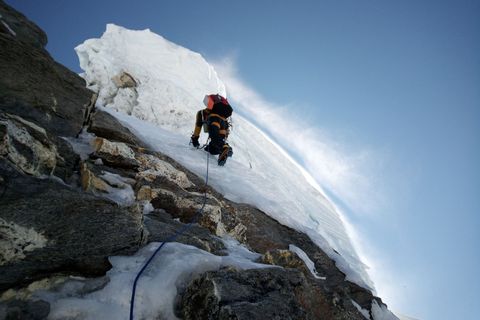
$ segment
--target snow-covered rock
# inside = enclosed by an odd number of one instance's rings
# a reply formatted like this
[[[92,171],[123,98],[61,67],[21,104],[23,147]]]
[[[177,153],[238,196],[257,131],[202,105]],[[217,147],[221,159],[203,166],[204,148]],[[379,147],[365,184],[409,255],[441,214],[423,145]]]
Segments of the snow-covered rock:
[[[134,31],[110,24],[101,38],[87,40],[76,48],[88,87],[100,94],[96,105],[115,116],[153,148],[170,156],[197,174],[203,176],[206,168],[205,161],[206,156],[203,152],[188,148],[188,140],[193,128],[195,112],[202,107],[202,100],[205,94],[216,93],[227,95],[225,87],[210,64],[198,54],[175,44],[148,30]],[[339,268],[347,274],[347,279],[368,288],[374,288],[365,266],[354,249],[339,212],[318,186],[310,184],[311,179],[292,158],[261,131],[238,114],[234,113],[234,126],[229,141],[234,150],[234,155],[224,169],[211,166],[209,183],[230,200],[252,204],[283,224],[304,232],[332,258],[336,261]],[[137,95],[133,103],[130,97],[118,94],[120,89],[113,78],[125,72],[135,79]]]
[[[14,99],[26,98],[24,107],[10,107],[9,113],[32,123],[28,132],[37,140],[51,139],[57,148],[56,165],[51,178],[26,175],[12,160],[9,144],[2,144],[0,159],[0,223],[1,246],[8,250],[0,275],[0,318],[127,319],[133,280],[159,243],[176,235],[153,260],[138,283],[134,318],[207,318],[214,319],[220,313],[239,318],[248,314],[250,320],[268,317],[318,319],[362,319],[375,313],[371,320],[389,315],[388,309],[370,291],[348,281],[337,265],[348,272],[349,278],[365,284],[362,266],[341,223],[341,217],[319,188],[308,184],[302,170],[287,155],[256,128],[240,117],[236,117],[232,139],[236,152],[225,168],[219,168],[206,153],[186,147],[193,117],[203,93],[226,91],[214,71],[200,55],[179,47],[147,31],[134,32],[110,25],[110,42],[87,41],[82,64],[98,74],[90,77],[92,88],[100,91],[96,111],[94,105],[97,95],[84,90],[67,90],[69,94],[63,94],[65,87],[82,82],[75,74],[60,72],[52,88],[52,104],[41,113],[34,107],[22,83],[13,83],[14,90],[0,93]],[[8,46],[0,46],[0,55],[7,57],[0,81],[10,81],[19,64],[8,52],[26,38],[17,13],[0,0],[0,12],[10,12],[8,23],[15,27],[18,37],[0,37]],[[34,50],[43,59],[32,61],[18,76],[27,83],[50,78],[51,64],[42,64],[50,57],[30,46],[26,52],[17,52],[20,56]],[[204,186],[205,161],[210,162],[209,186]],[[202,206],[205,213],[191,225],[192,218]],[[152,115],[149,123],[129,115]],[[135,60],[141,47],[147,59]],[[112,44],[124,53],[121,57],[111,50]],[[121,44],[129,37],[133,49]],[[86,181],[89,188],[81,189],[79,184]],[[176,102],[172,113],[167,102]],[[74,138],[82,125],[84,133]],[[2,138],[8,136],[6,130],[0,130]],[[161,94],[154,92],[158,84]],[[110,106],[124,113],[115,113]],[[146,242],[151,244],[137,251]],[[44,94],[39,99],[48,102]],[[46,71],[38,74],[40,66]]]

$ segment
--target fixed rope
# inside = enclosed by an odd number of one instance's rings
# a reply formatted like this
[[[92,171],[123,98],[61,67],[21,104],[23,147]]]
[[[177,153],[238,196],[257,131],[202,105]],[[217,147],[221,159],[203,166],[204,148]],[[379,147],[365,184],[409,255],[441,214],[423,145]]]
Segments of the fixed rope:
[[[207,200],[207,190],[209,174],[209,152],[205,152],[207,153],[207,157],[206,176],[204,188],[204,196],[203,203],[201,207],[192,218],[190,222],[179,229],[171,236],[161,243],[161,245],[157,248],[144,265],[137,274],[134,281],[133,285],[131,298],[130,305],[130,320],[134,319],[133,315],[134,311],[135,296],[137,284],[138,281],[144,271],[159,251],[163,248],[165,244],[169,242],[173,242],[176,238],[192,227],[193,223],[195,223],[200,215],[202,214]]]

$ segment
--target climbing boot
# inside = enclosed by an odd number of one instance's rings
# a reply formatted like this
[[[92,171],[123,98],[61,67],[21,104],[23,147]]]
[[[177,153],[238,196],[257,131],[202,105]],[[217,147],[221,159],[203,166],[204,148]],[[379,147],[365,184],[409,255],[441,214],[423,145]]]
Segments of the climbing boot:
[[[222,152],[219,156],[218,161],[218,165],[220,166],[224,166],[227,160],[227,158],[232,156],[233,155],[233,151],[231,147],[227,145],[225,145]]]

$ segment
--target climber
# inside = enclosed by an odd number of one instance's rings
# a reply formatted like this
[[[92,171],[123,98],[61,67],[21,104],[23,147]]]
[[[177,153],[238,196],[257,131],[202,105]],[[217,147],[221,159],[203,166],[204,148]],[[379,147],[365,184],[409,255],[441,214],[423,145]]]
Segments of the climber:
[[[228,118],[232,115],[233,110],[226,98],[225,98],[218,94],[213,94],[209,95],[206,95],[203,101],[206,107],[206,108],[197,112],[194,132],[191,138],[191,144],[198,149],[200,147],[199,140],[200,133],[203,126],[205,132],[208,132],[210,141],[208,145],[204,149],[212,155],[219,155],[218,162],[218,166],[223,166],[226,162],[227,158],[233,155],[232,149],[226,141],[229,133],[230,123],[229,125]]]

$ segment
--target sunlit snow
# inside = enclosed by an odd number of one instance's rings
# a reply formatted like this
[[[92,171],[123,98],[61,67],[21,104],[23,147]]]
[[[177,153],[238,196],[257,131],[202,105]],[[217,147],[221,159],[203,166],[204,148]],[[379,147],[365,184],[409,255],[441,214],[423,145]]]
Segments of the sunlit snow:
[[[206,170],[206,152],[192,148],[188,144],[193,128],[196,111],[202,108],[202,101],[205,94],[216,93],[227,95],[226,88],[213,69],[199,54],[172,43],[148,30],[134,31],[110,24],[101,38],[87,40],[76,48],[88,87],[100,94],[96,106],[110,112],[154,149],[163,152],[200,176],[204,177]],[[311,183],[311,178],[277,145],[260,130],[235,112],[234,125],[229,141],[235,152],[224,167],[218,167],[214,161],[210,161],[209,184],[231,200],[254,205],[281,223],[305,233],[335,261],[340,269],[347,274],[347,279],[365,287],[374,288],[363,264],[355,251],[337,210],[317,186]],[[111,79],[125,71],[134,77],[137,83],[137,88],[117,88]]]

